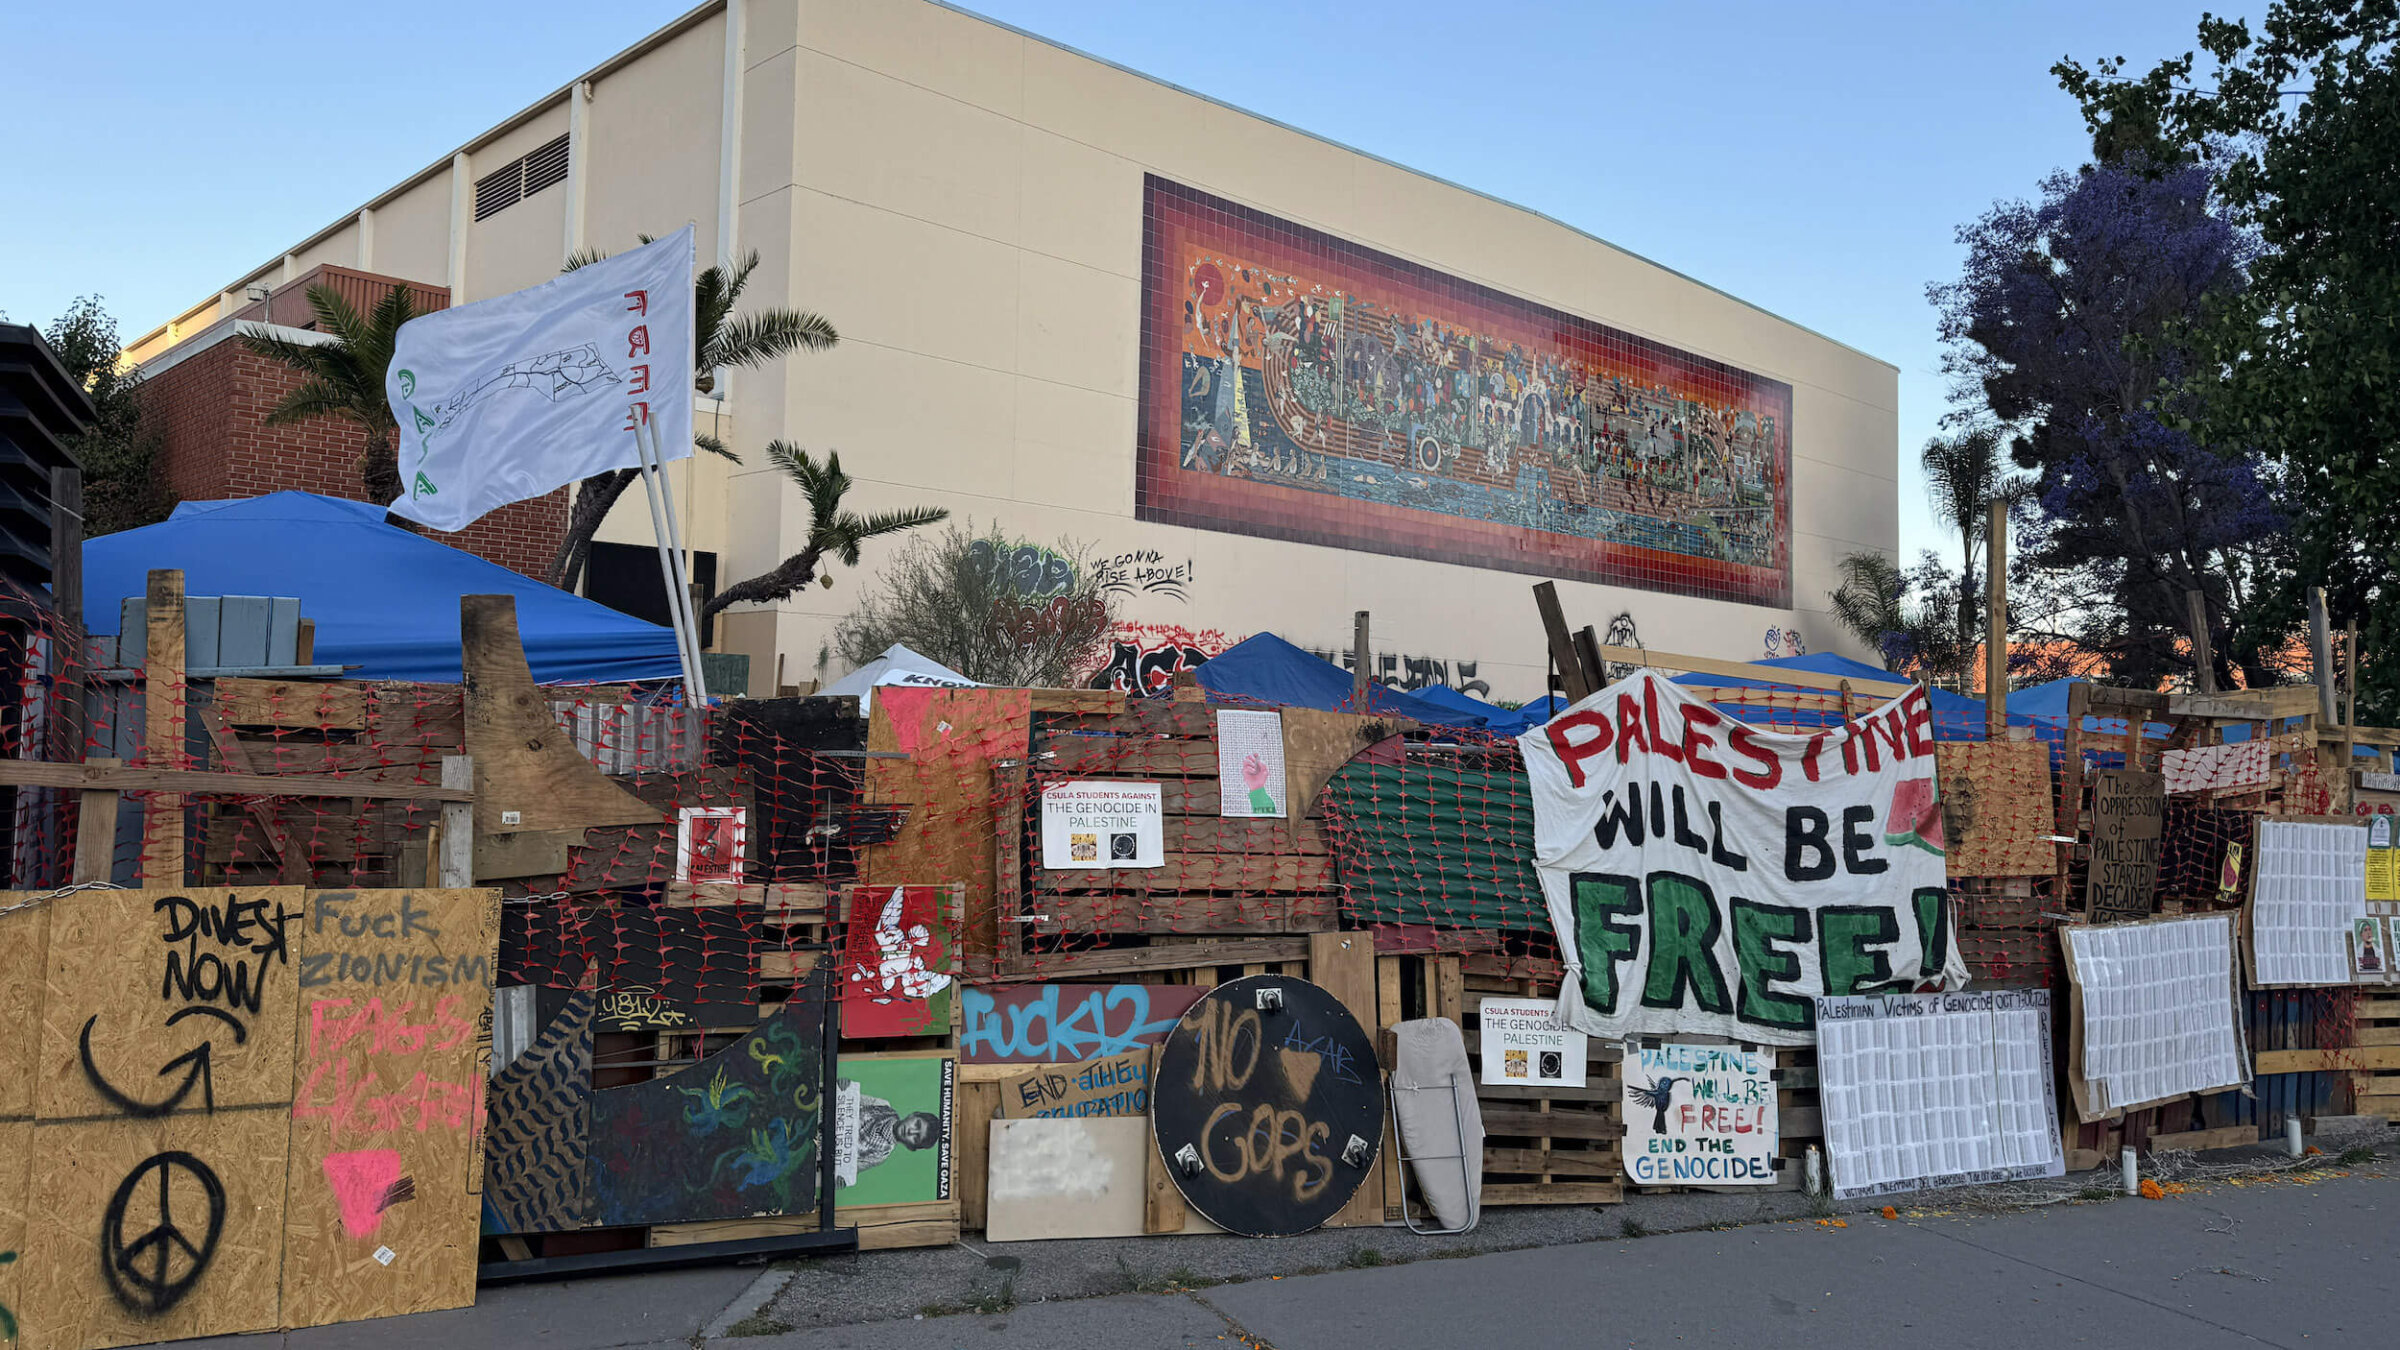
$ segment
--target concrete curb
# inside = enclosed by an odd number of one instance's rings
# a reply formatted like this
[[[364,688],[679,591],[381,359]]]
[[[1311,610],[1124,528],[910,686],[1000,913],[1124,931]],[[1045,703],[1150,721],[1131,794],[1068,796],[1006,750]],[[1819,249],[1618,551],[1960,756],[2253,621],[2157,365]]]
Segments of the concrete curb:
[[[700,1331],[700,1339],[704,1341],[721,1339],[729,1336],[731,1328],[769,1306],[798,1272],[791,1269],[772,1267],[764,1271]]]

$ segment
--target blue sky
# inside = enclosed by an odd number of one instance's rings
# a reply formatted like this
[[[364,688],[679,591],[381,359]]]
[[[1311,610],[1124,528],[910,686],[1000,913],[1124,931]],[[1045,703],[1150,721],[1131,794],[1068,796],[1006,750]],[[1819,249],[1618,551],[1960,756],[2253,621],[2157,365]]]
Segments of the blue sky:
[[[1900,366],[1903,548],[1942,545],[1913,472],[1915,450],[1936,428],[1946,398],[1925,284],[1956,274],[1955,226],[2086,154],[2081,120],[2046,71],[2059,56],[2153,58],[2188,50],[2203,0],[1671,5],[1208,0],[1194,4],[979,0],[968,8],[1279,120],[1549,214]],[[44,325],[77,294],[100,293],[130,339],[684,11],[678,0],[582,0],[571,6],[428,0],[405,6],[126,0],[107,6],[15,6],[7,21],[13,121],[8,211],[0,211],[0,314]]]

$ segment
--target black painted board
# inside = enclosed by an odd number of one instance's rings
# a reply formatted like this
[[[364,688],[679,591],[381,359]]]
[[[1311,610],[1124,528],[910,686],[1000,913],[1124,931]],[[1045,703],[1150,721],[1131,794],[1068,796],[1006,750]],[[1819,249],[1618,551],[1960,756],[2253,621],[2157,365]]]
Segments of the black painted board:
[[[1163,1160],[1190,1207],[1228,1231],[1253,1236],[1289,1236],[1313,1230],[1334,1216],[1372,1173],[1384,1125],[1384,1100],[1372,1039],[1345,1007],[1321,986],[1289,976],[1259,974],[1220,985],[1190,1008],[1164,1043],[1152,1088],[1152,1120]],[[1261,1007],[1261,993],[1269,993],[1281,1006]]]

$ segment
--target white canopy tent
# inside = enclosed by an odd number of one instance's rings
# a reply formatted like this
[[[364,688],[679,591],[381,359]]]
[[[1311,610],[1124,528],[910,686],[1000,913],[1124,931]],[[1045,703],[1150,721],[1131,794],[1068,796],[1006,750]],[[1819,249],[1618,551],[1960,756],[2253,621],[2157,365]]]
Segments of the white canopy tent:
[[[985,686],[901,644],[894,644],[875,659],[819,691],[823,695],[852,695],[858,697],[862,716],[870,715],[873,689],[887,686],[965,688]]]

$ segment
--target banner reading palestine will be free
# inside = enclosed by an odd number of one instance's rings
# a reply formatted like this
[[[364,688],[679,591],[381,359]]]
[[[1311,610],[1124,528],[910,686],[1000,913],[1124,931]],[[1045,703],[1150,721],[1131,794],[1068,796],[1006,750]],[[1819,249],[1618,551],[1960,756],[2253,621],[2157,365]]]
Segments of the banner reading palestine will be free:
[[[1747,726],[1646,668],[1518,737],[1535,802],[1537,867],[1566,968],[1558,1003],[1562,1023],[1593,1035],[1718,1034],[1757,1044],[1811,1044],[1815,997],[1962,988],[1968,977],[1950,923],[1928,695],[1921,686],[1840,726],[1794,734]]]

